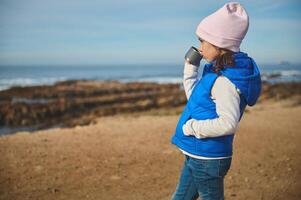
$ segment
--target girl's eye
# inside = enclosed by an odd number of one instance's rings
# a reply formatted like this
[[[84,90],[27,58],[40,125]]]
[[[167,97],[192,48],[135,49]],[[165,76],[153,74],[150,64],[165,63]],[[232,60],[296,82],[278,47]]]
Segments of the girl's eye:
[[[204,41],[200,38],[198,38],[200,42],[202,42]]]

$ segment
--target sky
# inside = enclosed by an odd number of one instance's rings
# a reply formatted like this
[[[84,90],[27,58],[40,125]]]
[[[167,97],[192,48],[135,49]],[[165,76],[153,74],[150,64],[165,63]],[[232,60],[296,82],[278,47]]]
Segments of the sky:
[[[184,62],[184,56],[189,47],[200,45],[194,31],[201,20],[230,1],[216,0],[123,0],[11,0],[0,0],[0,65],[66,65],[153,64],[178,64]],[[301,63],[300,55],[301,49],[301,0],[241,0],[240,2],[245,8],[249,16],[249,29],[241,45],[241,51],[248,53],[258,63],[278,63],[282,61],[287,61],[293,63]]]

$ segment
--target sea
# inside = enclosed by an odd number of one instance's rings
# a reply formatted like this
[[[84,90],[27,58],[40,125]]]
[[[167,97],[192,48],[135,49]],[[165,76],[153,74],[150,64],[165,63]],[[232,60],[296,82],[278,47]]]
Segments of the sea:
[[[73,80],[117,80],[121,82],[146,82],[169,83],[182,83],[184,65],[180,64],[142,64],[140,65],[136,64],[134,65],[99,65],[77,66],[18,66],[6,66],[4,65],[0,66],[0,91],[8,89],[15,86],[20,86],[22,87],[38,85],[51,85],[58,81]],[[270,83],[274,83],[296,81],[301,81],[301,64],[258,64],[261,74],[262,80]],[[201,65],[199,71],[199,75],[201,75],[203,65]]]

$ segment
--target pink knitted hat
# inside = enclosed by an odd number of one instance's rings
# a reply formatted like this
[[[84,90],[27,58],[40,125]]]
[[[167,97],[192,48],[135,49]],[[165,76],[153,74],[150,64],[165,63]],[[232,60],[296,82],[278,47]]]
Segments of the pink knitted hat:
[[[199,24],[196,31],[196,35],[200,38],[218,47],[228,49],[235,52],[240,52],[240,45],[248,30],[249,24],[249,19],[248,15],[246,11],[240,3],[236,2],[229,2],[215,12],[203,19]]]

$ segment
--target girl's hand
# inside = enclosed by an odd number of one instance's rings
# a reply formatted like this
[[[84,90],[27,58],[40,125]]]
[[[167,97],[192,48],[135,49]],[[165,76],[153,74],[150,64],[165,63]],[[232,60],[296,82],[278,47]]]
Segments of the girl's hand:
[[[184,135],[188,136],[193,135],[193,133],[191,129],[190,130],[187,124],[184,124],[182,128]]]
[[[183,126],[182,129],[185,136],[194,136],[199,139],[204,138],[202,137],[195,132],[192,126],[192,123],[196,120],[192,118],[193,119],[189,119]]]
[[[195,135],[195,133],[192,127],[192,125],[193,119],[189,119],[183,126],[182,128],[184,135],[189,136],[193,135],[194,137]]]

